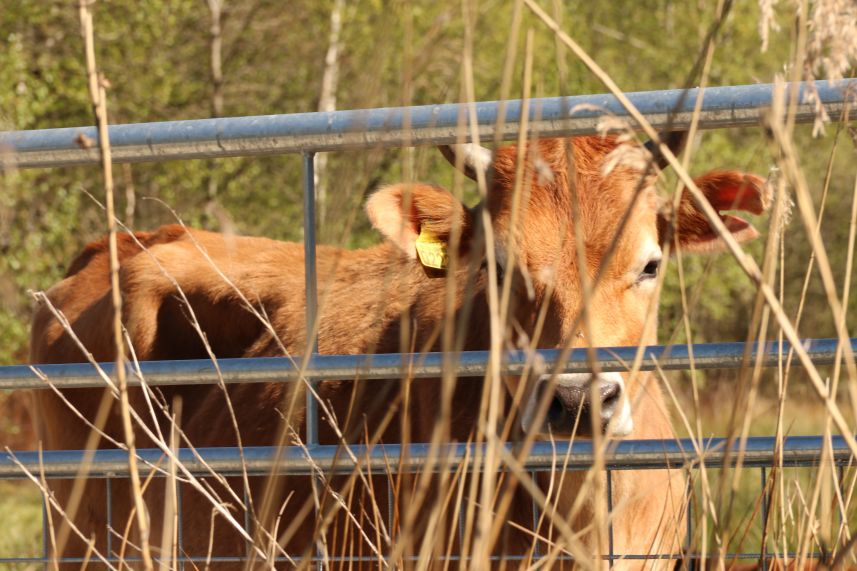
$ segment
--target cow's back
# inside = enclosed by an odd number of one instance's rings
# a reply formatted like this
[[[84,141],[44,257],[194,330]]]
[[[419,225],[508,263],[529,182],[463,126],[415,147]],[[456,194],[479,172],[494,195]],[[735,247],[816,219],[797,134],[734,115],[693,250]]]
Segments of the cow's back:
[[[105,312],[113,310],[110,299],[109,246],[108,237],[105,236],[88,244],[78,256],[71,262],[63,280],[47,291],[45,301],[38,304],[35,311],[31,330],[30,363],[52,363],[81,362],[87,360],[86,355],[57,318],[54,310],[61,313],[68,320],[86,348],[97,361],[111,360],[114,354],[110,328],[96,325],[106,318]],[[181,225],[170,225],[151,232],[117,233],[117,248],[120,265],[124,264],[148,248],[179,239],[186,231]]]
[[[300,246],[259,238],[228,236],[171,225],[149,232],[117,234],[124,323],[132,348],[128,354],[140,360],[238,357],[251,354],[255,346],[263,344],[266,332],[258,316],[247,308],[245,300],[272,314],[280,312],[292,286],[302,283],[302,273],[287,281],[281,277],[274,288],[274,276],[265,276],[263,259],[281,271],[292,265],[301,268]],[[110,293],[110,260],[107,236],[87,245],[71,263],[63,280],[48,290],[35,311],[31,333],[30,363],[113,362],[115,355],[112,322],[114,311]],[[114,398],[97,389],[67,389],[61,393],[48,389],[36,391],[34,397],[40,439],[45,449],[81,449],[89,439],[103,397]],[[197,445],[236,445],[231,421],[224,420],[225,398],[216,386],[191,386],[157,388],[158,397],[170,408],[180,396],[185,404],[181,425],[188,437]],[[74,521],[83,534],[96,536],[96,547],[103,552],[106,521],[104,481],[88,479],[83,492],[84,500]],[[210,505],[189,490],[186,497],[185,547],[205,554],[207,533],[197,538],[191,531],[192,525],[208,528]],[[123,525],[131,513],[129,482],[121,479],[113,482],[112,518]],[[105,436],[94,443],[97,448],[113,447],[110,439],[125,441],[118,407],[112,404],[100,429]],[[249,405],[237,400],[237,414],[248,419],[248,433],[262,417],[275,427],[279,416],[240,409]],[[149,424],[147,401],[139,388],[129,389],[130,406]],[[52,488],[63,507],[73,497],[71,480],[52,481]],[[150,484],[146,495],[154,510],[163,503],[163,482],[157,477]],[[64,556],[82,556],[88,548],[72,532]],[[146,449],[156,444],[139,428],[136,432],[137,446]],[[162,433],[170,431],[166,415],[156,411]],[[221,536],[226,548],[239,542],[234,533]],[[160,516],[152,521],[153,531],[159,533]],[[256,291],[268,292],[266,296],[253,296]],[[197,523],[196,512],[203,514]]]
[[[286,294],[303,281],[292,272],[293,284],[278,276],[280,283],[256,270],[272,258],[279,262],[278,266],[303,265],[298,246],[261,238],[233,237],[171,225],[152,232],[117,235],[124,320],[134,348],[134,354],[139,360],[205,358],[210,356],[195,325],[204,332],[214,354],[221,358],[244,356],[250,353],[262,330],[260,319],[246,308],[247,300],[265,311],[277,311],[290,297]],[[110,285],[108,241],[106,237],[89,244],[71,264],[64,279],[47,292],[46,301],[37,307],[32,326],[30,363],[85,362],[90,357],[81,350],[82,344],[96,361],[112,361],[115,357],[111,323],[113,312]],[[71,336],[49,305],[64,316],[77,339]],[[301,299],[295,301],[295,314],[302,319]],[[267,292],[265,298],[253,297],[256,291]]]

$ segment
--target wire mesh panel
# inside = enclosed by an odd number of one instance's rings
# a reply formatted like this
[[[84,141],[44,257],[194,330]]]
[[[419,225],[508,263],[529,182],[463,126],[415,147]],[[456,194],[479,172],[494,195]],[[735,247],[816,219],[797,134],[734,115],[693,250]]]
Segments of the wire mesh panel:
[[[675,469],[689,475],[685,536],[682,550],[674,552],[620,553],[612,549],[613,527],[609,525],[610,550],[603,556],[606,561],[680,560],[689,567],[700,558],[724,557],[729,561],[798,558],[802,553],[766,549],[762,538],[772,533],[767,504],[775,479],[801,477],[809,481],[825,462],[835,468],[841,494],[854,486],[854,478],[849,468],[853,458],[843,438],[787,437],[779,445],[775,437],[753,437],[730,445],[723,439],[660,441],[614,441],[607,446],[605,459],[607,504],[611,514],[616,507],[613,503],[612,476],[623,471]],[[349,462],[325,464],[320,470],[317,459],[335,458],[340,447],[319,445],[310,459],[302,449],[249,448],[243,451],[246,466],[242,468],[237,449],[179,449],[178,454],[181,463],[195,476],[209,476],[213,472],[228,477],[245,473],[252,477],[266,476],[276,464],[286,474],[332,475],[354,473],[355,467]],[[735,542],[742,550],[701,553],[700,521],[692,515],[704,512],[705,497],[699,488],[701,470],[708,470],[709,478],[730,477],[718,468],[737,465],[739,454],[743,454],[742,485],[748,495],[751,514],[743,523],[747,530],[754,529],[753,533]],[[103,561],[115,564],[140,562],[138,551],[126,545],[121,530],[125,522],[112,520],[113,482],[129,475],[122,451],[98,450],[90,460],[89,476],[105,483],[104,507],[109,517],[104,531],[106,548]],[[48,482],[74,474],[85,459],[85,453],[79,451],[7,452],[0,460],[3,478],[22,478],[25,473]],[[592,443],[587,441],[573,442],[537,442],[522,463],[532,477],[553,472],[564,458],[567,470],[585,470],[592,465]],[[378,446],[367,449],[357,445],[350,447],[356,456],[365,460],[360,464],[363,470],[391,466],[391,460],[406,457],[411,460],[400,468],[418,474],[430,456],[429,446],[411,445],[407,451],[396,445]],[[182,498],[189,484],[180,482],[178,489],[177,563],[223,563],[247,561],[250,553],[233,556],[189,555],[182,550]],[[50,536],[46,514],[44,522],[43,551],[40,556],[0,556],[0,564],[50,563]],[[533,562],[547,556],[556,543],[544,537],[535,543],[532,552],[525,555],[496,555],[496,560]],[[457,470],[475,455],[477,445],[455,445],[450,448],[450,470]],[[138,450],[139,459],[147,466],[155,467],[164,462],[164,453],[158,450]],[[326,556],[327,562],[379,561],[390,553],[382,553],[377,556]],[[841,504],[833,510],[834,518],[842,525],[847,525],[850,512]],[[278,563],[292,563],[302,560],[302,554],[284,553],[273,558]],[[533,500],[531,515],[534,529],[539,529],[542,508]],[[565,550],[551,555],[557,561],[571,561],[574,557]],[[245,512],[242,524],[251,534],[253,526],[249,512]],[[65,563],[84,563],[84,558],[62,558]],[[819,551],[802,555],[817,559],[827,556]],[[443,555],[440,560],[458,561],[461,555]],[[706,452],[700,457],[692,453],[697,447]],[[394,521],[388,520],[389,530],[394,530]],[[166,478],[163,470],[154,477]],[[395,502],[391,493],[385,501]]]

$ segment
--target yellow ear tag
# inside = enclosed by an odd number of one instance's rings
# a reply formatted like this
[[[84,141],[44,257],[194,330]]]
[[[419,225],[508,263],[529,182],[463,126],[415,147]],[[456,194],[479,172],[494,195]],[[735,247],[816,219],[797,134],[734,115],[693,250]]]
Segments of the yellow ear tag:
[[[447,244],[429,231],[421,227],[420,233],[415,243],[417,253],[421,263],[425,267],[440,270],[446,269],[448,262]]]

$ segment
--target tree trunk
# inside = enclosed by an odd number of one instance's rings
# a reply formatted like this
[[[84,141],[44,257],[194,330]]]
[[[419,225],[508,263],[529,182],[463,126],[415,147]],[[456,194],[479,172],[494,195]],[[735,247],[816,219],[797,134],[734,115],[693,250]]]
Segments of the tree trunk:
[[[336,96],[339,72],[339,62],[340,40],[342,14],[345,4],[345,0],[335,0],[331,13],[329,43],[325,58],[325,64],[318,109],[322,113],[336,110]],[[316,158],[315,167],[315,185],[319,219],[319,224],[323,225],[326,217],[327,173],[327,153],[319,153]]]

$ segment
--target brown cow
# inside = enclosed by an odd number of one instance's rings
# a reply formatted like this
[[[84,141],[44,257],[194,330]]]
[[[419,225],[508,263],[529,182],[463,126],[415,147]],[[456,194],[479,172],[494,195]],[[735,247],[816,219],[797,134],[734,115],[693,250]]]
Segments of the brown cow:
[[[501,148],[494,157],[481,147],[459,147],[459,162],[472,177],[482,168],[490,181],[487,203],[469,210],[444,189],[424,184],[386,186],[367,202],[368,218],[387,239],[383,244],[355,252],[319,245],[318,270],[321,297],[319,351],[325,355],[440,349],[444,316],[465,319],[460,348],[473,350],[491,347],[490,276],[478,220],[487,211],[492,225],[497,273],[511,275],[510,317],[503,326],[504,346],[618,346],[656,343],[654,320],[645,328],[647,307],[656,301],[656,281],[669,222],[654,188],[656,177],[621,162],[607,173],[604,166],[618,144],[613,138],[583,137],[537,141],[528,147],[520,212],[512,222],[517,148]],[[217,358],[298,355],[305,353],[303,246],[258,238],[233,237],[172,226],[119,237],[125,326],[139,360],[209,358],[209,352],[192,322],[196,321]],[[457,537],[453,513],[464,513],[482,499],[456,478],[430,477],[420,492],[417,481],[376,475],[359,480],[331,479],[327,484],[340,495],[321,492],[321,512],[331,515],[323,532],[313,516],[313,492],[308,478],[281,478],[271,488],[272,509],[262,509],[264,478],[252,481],[253,518],[280,539],[289,554],[305,556],[317,548],[326,549],[334,568],[377,567],[381,564],[334,559],[397,554],[391,566],[429,565],[447,553],[465,552],[477,544],[496,554],[532,557],[533,531],[543,535],[538,547],[543,554],[569,539],[546,523],[534,531],[529,494],[510,486],[512,501],[499,537]],[[341,444],[336,423],[348,442],[426,442],[432,438],[445,394],[452,396],[447,438],[467,442],[476,434],[484,383],[466,380],[445,391],[441,381],[373,381],[321,382],[318,392],[334,417],[320,422],[320,443]],[[508,378],[506,413],[523,432],[568,437],[575,426],[599,428],[614,437],[671,438],[673,434],[660,389],[652,376],[606,373],[595,376],[601,417],[591,420],[590,375],[537,376],[521,388],[521,379]],[[180,398],[183,404],[181,427],[195,447],[236,445],[233,410],[244,446],[275,444],[284,419],[303,438],[303,409],[288,404],[303,401],[303,385],[270,384],[230,386],[231,410],[219,387],[169,387],[157,393],[166,411]],[[616,509],[613,542],[617,554],[678,553],[683,536],[685,482],[678,471],[614,472],[612,501]],[[66,316],[78,338],[99,362],[113,360],[106,240],[91,243],[73,263],[65,279],[48,292],[49,301]],[[188,557],[243,556],[246,544],[205,499],[184,485],[182,544]],[[596,553],[592,497],[579,497],[587,474],[572,472],[538,482],[578,537],[585,550]],[[766,204],[761,178],[732,171],[717,171],[695,180],[717,210],[741,209],[760,214]],[[89,429],[52,390],[36,395],[41,433],[45,449],[76,449],[84,446]],[[33,363],[84,361],[80,348],[47,307],[40,306],[33,321],[31,359]],[[722,243],[686,195],[675,218],[675,242],[686,251],[717,251]],[[75,524],[105,552],[105,515],[103,483],[89,482]],[[114,553],[128,520],[133,542],[137,540],[127,485],[116,480],[113,499]],[[163,481],[156,477],[146,490],[154,545],[159,543],[164,501]],[[63,392],[85,418],[94,419],[102,390],[80,389]],[[207,485],[224,500],[238,521],[244,521],[241,479],[227,480],[237,493],[230,497],[221,484],[208,477]],[[417,242],[427,242],[434,255],[456,259],[447,275],[423,266],[415,251]],[[588,336],[577,318],[582,307],[581,270],[590,278],[602,273],[590,300]],[[739,242],[755,237],[756,231],[741,218],[722,215]],[[132,390],[132,405],[153,426],[141,392]],[[118,412],[112,411],[104,432],[121,440]],[[627,211],[627,218],[607,267],[600,267]],[[63,555],[83,555],[86,546],[73,536]],[[388,514],[387,493],[391,482],[399,495],[394,514]],[[67,502],[72,483],[55,482],[59,502]],[[169,417],[158,411],[159,429],[168,435]],[[586,248],[581,259],[575,247],[575,230]],[[154,444],[140,431],[136,444],[144,448]],[[520,410],[511,407],[512,396],[524,394]],[[477,505],[478,510],[500,509],[501,498],[492,505]],[[624,561],[624,567],[641,567],[641,561]],[[383,523],[395,515],[394,530]]]

